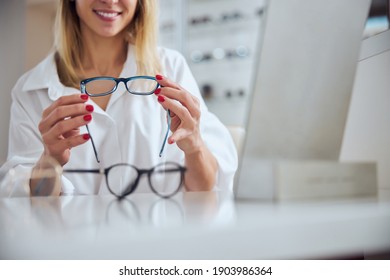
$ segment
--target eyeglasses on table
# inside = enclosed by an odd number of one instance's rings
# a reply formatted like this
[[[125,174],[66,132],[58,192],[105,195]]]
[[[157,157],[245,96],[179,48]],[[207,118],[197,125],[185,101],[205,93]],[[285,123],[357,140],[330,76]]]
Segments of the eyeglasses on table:
[[[163,162],[149,169],[140,169],[130,164],[122,163],[116,164],[106,168],[100,169],[64,169],[63,173],[92,173],[101,174],[105,176],[107,186],[110,193],[120,199],[124,198],[132,193],[136,190],[140,180],[143,175],[147,176],[149,186],[154,193],[163,198],[167,198],[171,197],[179,191],[183,184],[186,168],[174,162]]]
[[[91,97],[98,97],[105,96],[111,94],[117,90],[119,83],[123,82],[127,91],[132,94],[137,95],[145,96],[153,94],[154,92],[160,85],[154,77],[150,76],[136,76],[125,78],[117,78],[105,76],[94,77],[85,79],[80,82],[80,88],[81,92],[86,94]],[[159,154],[160,158],[164,150],[170,129],[171,123],[171,119],[169,109],[167,112],[167,129]],[[87,124],[86,128],[91,140],[92,145],[97,162],[100,162],[95,144],[90,130]]]

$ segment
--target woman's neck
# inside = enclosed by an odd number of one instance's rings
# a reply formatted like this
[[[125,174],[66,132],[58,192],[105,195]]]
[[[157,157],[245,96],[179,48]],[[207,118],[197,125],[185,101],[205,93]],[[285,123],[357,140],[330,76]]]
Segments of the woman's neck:
[[[112,76],[116,77],[121,74],[122,69],[127,57],[127,43],[122,35],[110,38],[101,38],[103,37],[95,38],[86,38],[83,42],[83,46],[82,63],[84,75],[89,76]]]

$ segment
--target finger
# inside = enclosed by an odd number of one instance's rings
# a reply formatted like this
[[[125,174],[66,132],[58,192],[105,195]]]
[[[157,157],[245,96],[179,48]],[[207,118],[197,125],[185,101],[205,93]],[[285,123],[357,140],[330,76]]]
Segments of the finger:
[[[200,104],[198,99],[194,96],[188,92],[183,89],[178,90],[178,89],[173,88],[169,87],[163,87],[155,91],[156,96],[161,95],[168,97],[168,98],[176,100],[186,107],[190,113],[194,118],[199,119],[200,117]]]
[[[58,122],[59,121],[69,118],[71,118],[88,114],[93,113],[94,109],[93,105],[89,104],[74,104],[70,105],[66,105],[57,108],[46,118],[51,120],[48,123],[52,122],[54,124]]]
[[[65,138],[56,142],[56,143],[51,145],[47,145],[46,148],[51,156],[59,155],[60,157],[67,149],[71,149],[78,146],[83,144],[89,140],[90,138],[89,134],[85,134],[72,136],[72,137]]]
[[[53,110],[60,106],[75,104],[81,103],[85,103],[89,99],[88,95],[84,94],[71,94],[73,95],[63,96],[59,98],[43,111],[42,116],[43,118],[48,116]]]
[[[158,74],[155,77],[158,83],[163,87],[169,87],[174,88],[179,90],[182,89],[181,86],[176,83],[175,83],[166,77]]]
[[[188,109],[177,102],[173,99],[171,99],[163,95],[159,95],[157,99],[158,101],[162,106],[165,110],[170,110],[172,117],[172,113],[177,116],[182,120],[180,121],[186,122],[193,121],[193,119]]]
[[[74,129],[70,131],[63,134],[64,138],[66,138],[74,136],[79,135],[80,131],[80,129],[78,128],[76,129]]]
[[[54,144],[62,138],[65,138],[65,135],[69,135],[73,131],[78,129],[78,128],[87,124],[92,121],[92,115],[88,114],[87,115],[71,118],[61,121],[57,122],[50,130],[43,134],[42,135],[43,140],[45,144]]]
[[[93,105],[82,103],[81,104],[77,104],[65,105],[60,106],[51,111],[49,115],[42,119],[41,123],[39,125],[39,129],[41,133],[43,133],[47,131],[57,123],[63,120],[68,118],[72,118],[78,116],[86,115],[91,113],[95,110],[94,109]]]
[[[168,143],[171,144],[175,143],[181,140],[186,138],[191,135],[190,131],[183,128],[179,128],[181,129],[178,129],[174,132],[172,134],[168,139]]]

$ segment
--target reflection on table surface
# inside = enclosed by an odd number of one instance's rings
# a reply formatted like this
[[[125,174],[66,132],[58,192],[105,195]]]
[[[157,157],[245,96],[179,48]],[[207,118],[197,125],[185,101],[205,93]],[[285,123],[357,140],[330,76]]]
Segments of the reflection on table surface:
[[[79,196],[45,197],[0,199],[0,221],[7,225],[2,234],[8,234],[9,229],[13,229],[12,235],[25,234],[16,229],[24,229],[28,227],[34,231],[43,231],[40,233],[55,232],[62,232],[76,230],[80,232],[84,229],[93,230],[97,234],[104,228],[133,231],[134,229],[167,228],[195,226],[217,226],[221,224],[231,223],[234,219],[234,204],[232,195],[225,193],[208,192],[200,193],[187,193],[183,192],[170,199],[164,199],[152,194],[136,194],[120,200],[110,195],[100,196]]]
[[[107,242],[113,244],[123,239],[127,239],[143,237],[158,238],[167,234],[173,230],[194,229],[220,227],[233,223],[235,219],[233,197],[231,193],[203,192],[195,193],[182,192],[169,199],[163,199],[152,193],[148,194],[135,194],[119,201],[113,195],[97,196],[73,196],[53,197],[7,198],[0,199],[0,247],[4,248],[0,252],[0,259],[9,258],[36,258],[33,251],[31,256],[21,245],[29,247],[30,243],[39,244],[47,249],[45,243],[71,241],[92,243]],[[40,255],[39,248],[36,254]]]
[[[183,192],[170,199],[162,199],[153,194],[134,194],[123,200],[119,201],[112,196],[76,196],[21,198],[0,198],[0,259],[242,259],[257,258],[261,259],[284,258],[323,258],[371,251],[390,250],[390,203],[372,200],[299,202],[278,204],[267,202],[235,201],[231,193],[212,192],[187,193]]]

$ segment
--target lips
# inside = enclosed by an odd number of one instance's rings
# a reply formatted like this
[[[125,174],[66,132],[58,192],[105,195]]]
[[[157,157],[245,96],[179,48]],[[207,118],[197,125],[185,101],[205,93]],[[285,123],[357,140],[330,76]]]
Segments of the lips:
[[[113,19],[119,16],[120,14],[121,16],[121,12],[113,11],[94,10],[95,13],[102,18],[107,19]]]

